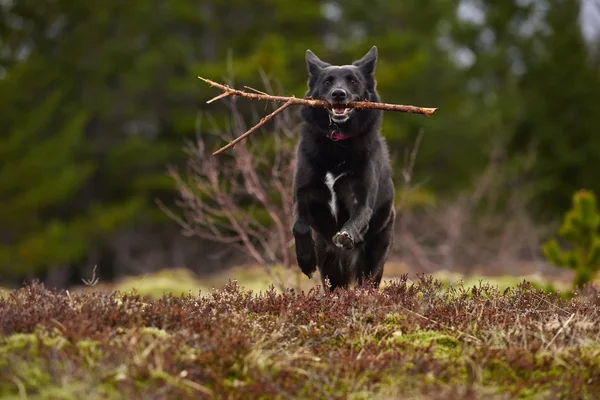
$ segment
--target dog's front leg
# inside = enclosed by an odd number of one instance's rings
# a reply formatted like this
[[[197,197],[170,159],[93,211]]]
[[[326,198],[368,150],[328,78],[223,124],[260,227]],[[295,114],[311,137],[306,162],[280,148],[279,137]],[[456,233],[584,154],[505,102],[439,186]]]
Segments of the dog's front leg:
[[[369,206],[365,205],[364,206],[357,208],[351,215],[348,221],[333,238],[333,241],[335,245],[345,250],[352,250],[356,245],[361,243],[364,239],[364,235],[368,229],[370,220],[373,213],[372,209]]]
[[[370,220],[373,214],[373,208],[377,191],[375,174],[368,170],[371,173],[367,173],[367,178],[358,180],[358,182],[368,182],[372,184],[368,186],[360,184],[355,185],[349,196],[344,200],[349,212],[349,219],[336,234],[332,238],[333,242],[336,246],[345,250],[351,250],[357,245],[363,242],[366,233],[369,227]]]
[[[307,207],[303,201],[298,201],[295,206],[296,215],[292,230],[295,240],[295,246],[297,262],[302,272],[309,278],[311,278],[316,269],[317,260],[315,247],[311,232],[311,230],[306,213]]]

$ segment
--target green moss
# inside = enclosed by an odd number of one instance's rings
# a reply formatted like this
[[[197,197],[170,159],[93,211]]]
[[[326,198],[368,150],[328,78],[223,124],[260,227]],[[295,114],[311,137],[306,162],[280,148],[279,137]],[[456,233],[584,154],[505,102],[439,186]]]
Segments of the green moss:
[[[405,317],[401,314],[397,312],[393,313],[389,313],[385,315],[384,320],[385,324],[389,327],[393,327],[397,326],[401,324],[401,322],[405,320]]]
[[[102,357],[102,353],[100,345],[97,341],[86,339],[79,341],[75,344],[79,350],[79,354],[89,367],[94,368],[98,360]]]
[[[575,347],[565,347],[552,352],[540,352],[531,358],[532,366],[524,367],[512,364],[500,354],[495,358],[487,360],[481,367],[482,374],[481,383],[485,385],[490,385],[504,383],[505,391],[517,398],[561,398],[566,395],[571,395],[572,388],[565,379],[568,376],[574,376],[583,377],[585,382],[592,378],[586,375],[590,370],[589,363],[595,359],[600,363],[600,354],[597,349],[583,350],[585,348],[573,346]],[[576,351],[581,352],[576,356],[577,362],[573,363],[565,360],[573,357]],[[551,364],[547,363],[545,358],[550,358]]]
[[[243,289],[258,293],[266,291],[273,283],[273,279],[260,266],[250,265],[232,268],[223,272],[201,277],[184,268],[166,269],[149,274],[127,277],[105,289],[114,289],[124,292],[130,292],[134,289],[140,294],[156,299],[167,293],[177,296],[190,293],[194,295],[210,293],[215,288],[221,288],[231,280],[236,280]],[[550,282],[536,275],[518,276],[490,276],[486,277],[476,276],[464,276],[458,273],[450,273],[446,271],[438,271],[433,274],[433,278],[440,279],[445,286],[453,286],[462,285],[467,289],[473,286],[478,286],[481,281],[497,287],[501,290],[518,285],[525,280],[531,283],[535,287],[548,291],[560,290],[562,294],[570,289],[569,283],[555,282]],[[288,272],[280,265],[273,265],[271,272],[279,282],[286,282],[289,274],[295,284],[299,283],[302,290],[309,290],[315,285],[320,285],[320,278],[316,273],[310,281],[300,274],[299,269],[295,268]],[[391,263],[384,276],[383,288],[401,272],[397,266]],[[423,301],[423,293],[419,292],[417,296],[418,301]]]
[[[453,359],[461,355],[462,350],[460,342],[455,338],[446,334],[436,331],[426,330],[424,331],[416,331],[405,334],[399,331],[394,332],[391,338],[388,340],[390,344],[396,344],[407,345],[416,348],[426,348],[433,344],[433,352],[436,357],[444,359]]]
[[[75,382],[62,386],[58,385],[45,387],[41,392],[28,396],[29,399],[46,400],[53,400],[57,399],[66,400],[78,400],[83,398],[91,400],[112,399],[117,399],[122,398],[122,394],[110,385],[103,384],[95,385],[88,385]]]
[[[186,295],[190,293],[196,295],[201,291],[207,291],[207,288],[199,278],[188,269],[180,268],[182,269],[165,269],[154,273],[141,276],[129,277],[122,280],[115,286],[115,289],[124,292],[130,292],[134,290],[139,294],[156,299],[161,297],[166,294],[171,294],[175,296]]]
[[[10,368],[14,376],[13,377],[14,381],[19,382],[29,391],[30,390],[36,392],[51,385],[52,381],[52,377],[46,367],[45,363],[41,362],[25,360],[13,360],[13,364]]]
[[[59,351],[64,346],[69,345],[68,341],[59,335],[51,334],[42,330],[39,330],[34,333],[17,333],[4,337],[0,338],[0,366],[7,355],[22,350],[28,350],[29,356],[35,358],[37,354],[39,346],[52,347]]]
[[[171,335],[166,331],[165,330],[154,327],[143,327],[139,329],[142,336],[149,336],[153,338],[160,339],[166,339],[170,337]]]
[[[138,294],[157,299],[168,293],[177,296],[190,293],[194,295],[211,293],[214,288],[220,289],[231,280],[236,280],[243,289],[257,293],[267,291],[274,283],[273,279],[262,267],[253,265],[230,268],[223,272],[204,277],[200,277],[188,269],[183,268],[165,269],[149,274],[128,277],[121,280],[114,285],[110,285],[110,289],[114,289],[124,292],[130,292],[135,289]],[[278,282],[286,282],[289,274],[295,283],[299,282],[302,289],[309,290],[316,284],[321,284],[317,273],[312,280],[308,280],[297,268],[289,272],[282,265],[273,265],[270,272]]]
[[[34,333],[16,333],[0,339],[0,368],[10,373],[12,382],[4,381],[0,381],[0,394],[10,393],[16,389],[27,392],[31,391],[36,392],[43,388],[50,386],[52,382],[52,377],[49,372],[45,361],[40,358],[40,351],[41,347],[50,347],[58,351],[68,345],[68,341],[62,337],[54,335],[39,330]]]
[[[444,271],[438,271],[432,274],[435,279],[439,279],[446,287],[454,286],[455,287],[462,287],[468,290],[473,287],[477,287],[481,284],[487,284],[498,289],[499,291],[503,291],[509,288],[513,288],[525,281],[530,283],[534,288],[543,290],[547,292],[563,291],[567,291],[571,288],[568,283],[560,282],[550,282],[537,275],[512,276],[508,275],[500,276],[465,276],[461,274]]]
[[[29,399],[109,399],[118,397],[118,393],[112,385],[97,384],[92,373],[102,356],[99,342],[87,339],[82,340],[73,345],[68,340],[54,332],[39,329],[32,333],[18,333],[0,338],[0,368],[5,371],[11,379],[5,380],[0,379],[0,397],[7,398],[15,397],[22,398],[21,394],[25,393]],[[70,357],[80,357],[84,365],[90,368],[90,379],[87,383],[69,375],[64,359],[45,354],[49,348],[58,355],[67,350],[71,347],[75,348],[79,351],[74,354],[69,351]],[[61,380],[57,381],[55,374],[63,376]]]

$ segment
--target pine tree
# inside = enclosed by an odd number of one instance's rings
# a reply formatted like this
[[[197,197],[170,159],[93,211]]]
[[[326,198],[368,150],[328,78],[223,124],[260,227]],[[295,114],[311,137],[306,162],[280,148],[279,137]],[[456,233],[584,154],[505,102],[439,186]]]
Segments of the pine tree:
[[[575,271],[574,286],[580,287],[591,281],[600,268],[600,235],[598,231],[600,224],[600,214],[598,210],[596,198],[592,191],[580,190],[573,195],[573,206],[565,215],[558,234],[572,245],[570,250],[562,250],[556,239],[549,240],[542,248],[543,253],[550,262],[561,267],[569,268]]]

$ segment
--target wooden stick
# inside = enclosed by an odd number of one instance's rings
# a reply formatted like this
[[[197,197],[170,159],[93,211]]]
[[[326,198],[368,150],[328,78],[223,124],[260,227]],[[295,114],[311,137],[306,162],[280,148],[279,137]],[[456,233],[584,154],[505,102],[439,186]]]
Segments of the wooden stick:
[[[318,107],[331,108],[331,104],[326,101],[303,98],[270,95],[262,92],[256,93],[252,93],[236,89],[224,84],[221,84],[199,76],[199,78],[210,86],[220,89],[223,93],[207,101],[207,104],[228,96],[234,97],[238,96],[256,100],[262,100],[285,103],[284,105],[265,117],[256,125],[248,131],[217,151],[212,154],[217,155],[236,144],[250,135],[276,115],[292,105],[301,105],[313,107]],[[346,104],[345,107],[349,108],[370,109],[378,109],[386,111],[393,111],[420,114],[426,116],[434,115],[438,108],[427,108],[408,105],[402,105],[364,101],[354,101]]]
[[[262,118],[259,123],[243,134],[233,140],[226,145],[221,148],[213,153],[213,156],[215,156],[234,146],[236,144],[243,140],[254,132],[275,116],[280,113],[293,104],[292,102],[288,101],[274,111],[268,115]]]

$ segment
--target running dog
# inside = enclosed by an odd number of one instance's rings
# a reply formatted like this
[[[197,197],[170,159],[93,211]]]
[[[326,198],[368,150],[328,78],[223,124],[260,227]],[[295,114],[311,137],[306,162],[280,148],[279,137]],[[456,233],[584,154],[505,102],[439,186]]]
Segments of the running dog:
[[[382,110],[346,108],[347,102],[367,100],[373,102],[381,101],[376,89],[375,69],[377,58],[377,49],[374,45],[365,56],[349,65],[335,65],[322,61],[310,50],[305,51],[308,76],[306,97],[328,101],[330,108],[305,106],[301,110],[301,137],[296,150],[296,167],[294,179],[294,221],[292,230],[295,240],[297,263],[302,272],[310,278],[318,266],[323,286],[329,281],[329,289],[346,288],[353,282],[363,287],[368,284],[379,287],[390,248],[392,244],[395,219],[394,190],[388,146],[380,131],[383,114]]]

